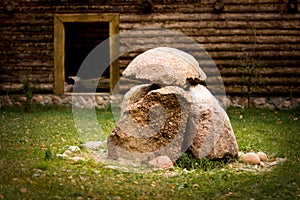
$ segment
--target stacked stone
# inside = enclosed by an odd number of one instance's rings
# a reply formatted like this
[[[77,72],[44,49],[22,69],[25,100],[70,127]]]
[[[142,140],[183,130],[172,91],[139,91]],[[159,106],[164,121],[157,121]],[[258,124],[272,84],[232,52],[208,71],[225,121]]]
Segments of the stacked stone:
[[[131,62],[123,73],[124,78],[139,80],[143,83],[133,88],[125,94],[121,110],[121,117],[108,139],[108,157],[112,159],[123,159],[135,161],[152,163],[159,158],[168,157],[171,161],[175,161],[182,153],[189,149],[195,157],[200,158],[206,157],[211,159],[222,158],[226,156],[237,157],[238,153],[238,146],[228,116],[218,102],[204,85],[206,76],[193,56],[177,49],[164,47],[160,47],[149,50],[138,56]]]

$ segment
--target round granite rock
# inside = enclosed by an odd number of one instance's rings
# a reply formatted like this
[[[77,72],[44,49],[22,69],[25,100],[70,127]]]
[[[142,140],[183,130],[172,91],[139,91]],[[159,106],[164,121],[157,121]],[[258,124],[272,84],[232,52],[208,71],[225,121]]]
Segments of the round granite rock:
[[[205,83],[206,75],[199,66],[199,64],[195,58],[191,55],[178,49],[166,47],[159,47],[157,48],[151,49],[141,54],[134,59],[127,67],[123,73],[123,76],[127,78],[143,80],[149,81],[152,83],[160,85],[170,85],[182,87],[186,87],[190,84],[200,83]]]

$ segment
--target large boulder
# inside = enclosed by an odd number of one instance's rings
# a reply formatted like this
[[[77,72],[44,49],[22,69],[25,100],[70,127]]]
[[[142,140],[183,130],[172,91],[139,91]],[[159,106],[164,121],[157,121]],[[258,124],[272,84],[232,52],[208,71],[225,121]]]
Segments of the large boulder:
[[[122,102],[120,119],[110,135],[107,142],[108,148],[108,158],[118,160],[153,164],[166,163],[159,160],[162,158],[170,158],[171,161],[175,161],[182,153],[189,149],[196,158],[204,158],[215,159],[227,157],[238,157],[238,145],[229,119],[225,111],[220,105],[218,101],[205,86],[200,84],[206,82],[206,76],[195,59],[191,55],[176,49],[164,47],[149,50],[138,56],[132,61],[123,73],[124,77],[129,80],[139,81],[137,85],[131,88],[125,95]]]
[[[186,126],[192,100],[186,91],[176,86],[168,86],[160,88],[156,85],[145,85],[132,88],[127,94],[123,103],[121,117],[115,128],[111,133],[108,139],[108,157],[112,159],[122,159],[141,162],[145,161],[149,161],[159,156],[167,156],[174,162],[181,154],[181,148],[184,137]]]
[[[162,85],[169,85],[178,86],[183,88],[187,87],[189,83],[193,84],[200,83],[205,83],[206,78],[205,74],[199,66],[199,64],[194,57],[189,54],[177,49],[166,47],[160,47],[151,49],[137,56],[127,67],[123,73],[123,76],[127,78],[145,80],[155,84]]]
[[[191,108],[186,134],[184,145],[182,146],[189,147],[195,157],[199,158],[203,158],[216,159],[226,157],[238,157],[238,147],[236,139],[229,118],[224,110],[215,98],[210,92],[207,88],[201,85],[197,85],[190,88],[190,95],[192,96],[193,102]]]

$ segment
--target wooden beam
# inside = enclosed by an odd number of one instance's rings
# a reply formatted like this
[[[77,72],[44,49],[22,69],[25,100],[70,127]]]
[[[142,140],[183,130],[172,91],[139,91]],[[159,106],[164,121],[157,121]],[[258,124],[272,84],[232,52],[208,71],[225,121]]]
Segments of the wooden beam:
[[[110,90],[111,94],[114,90],[118,90],[118,88],[115,88],[118,81],[120,77],[119,63],[118,59],[119,51],[119,39],[118,35],[119,31],[119,15],[117,15],[110,21],[109,25],[110,47],[110,63],[111,61],[110,68]]]
[[[53,92],[56,94],[63,94],[64,92],[65,71],[64,67],[65,51],[64,53],[65,47],[65,36],[64,38],[65,32],[63,22],[56,15],[54,18],[54,83]]]

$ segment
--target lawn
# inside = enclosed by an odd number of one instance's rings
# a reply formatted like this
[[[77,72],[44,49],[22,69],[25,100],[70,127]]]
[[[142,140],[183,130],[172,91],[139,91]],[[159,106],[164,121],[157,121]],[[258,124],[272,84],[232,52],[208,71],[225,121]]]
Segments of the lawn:
[[[109,169],[104,165],[91,159],[84,161],[74,162],[56,157],[56,154],[63,153],[71,144],[80,146],[81,142],[75,127],[72,114],[72,109],[67,107],[37,107],[28,112],[24,112],[22,108],[1,108],[0,141],[0,199],[111,199],[115,200],[126,199],[300,199],[300,150],[299,146],[300,132],[300,110],[279,110],[249,109],[245,110],[232,108],[227,110],[229,116],[236,135],[240,150],[244,152],[256,151],[263,151],[267,153],[270,159],[275,158],[286,158],[285,161],[266,171],[256,171],[238,170],[232,167],[238,160],[219,161],[195,160],[186,156],[178,162],[173,170],[157,171],[149,173],[130,173]],[[100,138],[105,138],[115,125],[110,111],[97,111],[97,117],[104,133]]]

